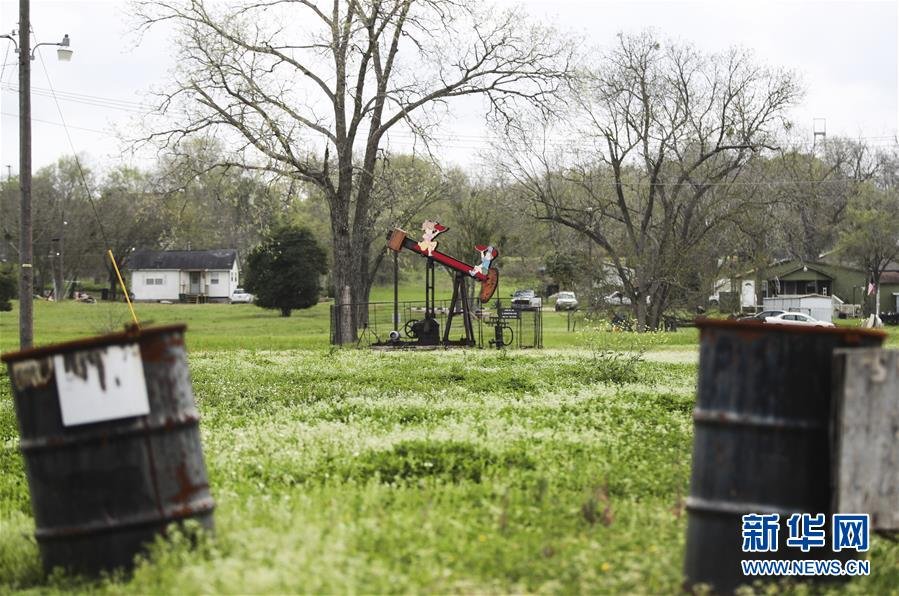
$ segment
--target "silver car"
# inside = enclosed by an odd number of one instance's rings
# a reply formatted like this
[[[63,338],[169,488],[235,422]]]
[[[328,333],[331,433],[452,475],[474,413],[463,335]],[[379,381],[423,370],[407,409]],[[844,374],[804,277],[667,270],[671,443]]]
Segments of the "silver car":
[[[555,308],[556,311],[567,310],[576,310],[578,306],[578,302],[574,292],[564,291],[566,292],[559,292],[556,299]]]
[[[806,314],[794,312],[786,312],[781,314],[767,317],[765,320],[767,324],[786,324],[810,326],[821,327],[834,327],[835,325],[831,322],[818,320]]]

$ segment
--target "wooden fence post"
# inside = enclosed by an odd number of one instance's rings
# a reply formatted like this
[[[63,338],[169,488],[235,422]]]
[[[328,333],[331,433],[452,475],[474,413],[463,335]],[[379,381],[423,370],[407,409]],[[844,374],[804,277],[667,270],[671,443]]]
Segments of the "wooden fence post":
[[[355,341],[354,335],[351,290],[348,285],[342,288],[340,299],[340,310],[338,314],[338,344],[346,344]]]
[[[899,351],[876,348],[837,349],[834,353],[833,424],[834,451],[833,455],[834,511],[848,513],[870,513],[871,530],[899,531]]]

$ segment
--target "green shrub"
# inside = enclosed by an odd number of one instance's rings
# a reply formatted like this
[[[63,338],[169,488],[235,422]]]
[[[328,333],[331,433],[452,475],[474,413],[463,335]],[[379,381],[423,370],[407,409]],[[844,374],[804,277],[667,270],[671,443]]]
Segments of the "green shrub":
[[[362,480],[376,477],[385,483],[394,483],[428,477],[438,478],[455,483],[463,481],[481,482],[483,475],[491,468],[497,466],[501,469],[515,468],[534,469],[535,464],[524,452],[511,452],[498,455],[488,450],[466,442],[437,442],[418,440],[398,442],[390,451],[372,451],[362,455],[348,471],[348,476]]]
[[[12,305],[10,301],[17,295],[17,290],[16,269],[11,265],[0,265],[0,311],[12,311]]]

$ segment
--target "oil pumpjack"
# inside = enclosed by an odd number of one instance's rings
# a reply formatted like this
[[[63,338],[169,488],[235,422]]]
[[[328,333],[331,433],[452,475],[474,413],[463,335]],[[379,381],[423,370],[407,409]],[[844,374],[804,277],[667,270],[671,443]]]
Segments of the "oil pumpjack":
[[[437,250],[437,243],[433,238],[448,229],[436,222],[427,219],[422,226],[423,236],[421,241],[416,241],[408,237],[406,232],[398,228],[389,233],[387,247],[398,253],[405,249],[415,253],[427,259],[425,283],[425,308],[423,319],[407,321],[404,330],[406,335],[415,340],[418,345],[473,346],[477,344],[473,330],[467,287],[468,278],[472,278],[482,284],[478,298],[481,304],[490,301],[498,286],[499,271],[490,265],[500,255],[493,246],[479,245],[475,247],[481,257],[481,264],[473,266]],[[440,335],[440,325],[436,317],[435,300],[435,266],[437,262],[454,272],[453,291],[442,339]],[[450,334],[454,318],[458,315],[462,316],[464,335],[460,340],[450,340]],[[398,332],[395,336],[398,341]]]

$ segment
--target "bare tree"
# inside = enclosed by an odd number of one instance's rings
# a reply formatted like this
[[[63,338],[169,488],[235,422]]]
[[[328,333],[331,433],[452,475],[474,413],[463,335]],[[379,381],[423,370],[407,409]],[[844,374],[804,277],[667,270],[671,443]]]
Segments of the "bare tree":
[[[385,242],[385,231],[398,227],[408,230],[415,236],[419,224],[428,216],[424,213],[439,201],[451,200],[461,192],[465,182],[459,171],[442,169],[434,163],[408,155],[400,155],[383,159],[376,171],[372,194],[373,203],[379,208],[371,214],[372,222],[369,227],[371,231],[369,243],[373,251],[366,280],[367,286],[363,289],[366,296],[387,253]]]
[[[504,159],[507,168],[529,196],[538,218],[558,222],[588,237],[605,252],[633,306],[639,328],[656,327],[673,296],[695,277],[699,252],[714,233],[749,205],[736,201],[728,190],[757,153],[774,147],[774,134],[784,118],[784,110],[798,98],[799,90],[791,74],[758,66],[747,52],[735,49],[722,54],[704,55],[688,45],[660,43],[651,32],[635,35],[619,35],[618,42],[573,89],[574,108],[569,119],[578,125],[557,142],[559,126],[542,125],[510,129],[508,146],[523,146],[525,150]]]
[[[474,0],[253,0],[219,9],[202,0],[179,1],[153,0],[136,3],[144,27],[167,20],[178,25],[179,64],[174,87],[162,97],[161,112],[178,120],[178,125],[157,129],[152,138],[172,147],[191,135],[228,131],[240,140],[238,156],[262,158],[254,160],[235,158],[239,163],[314,184],[324,192],[329,205],[334,266],[332,280],[337,297],[349,286],[353,302],[367,300],[372,212],[377,209],[372,193],[379,150],[390,130],[402,124],[425,138],[451,98],[473,95],[487,98],[491,115],[507,120],[521,102],[549,109],[569,68],[570,48],[550,29],[531,24],[518,10],[496,11]],[[355,341],[355,325],[338,337],[339,343]]]
[[[105,250],[111,250],[120,268],[127,268],[129,256],[137,249],[157,247],[171,224],[167,219],[162,204],[162,197],[155,192],[152,182],[142,171],[126,166],[120,166],[110,171],[103,182],[96,202],[97,212],[97,226],[91,237],[105,249],[94,254],[105,268],[110,296],[116,298],[118,285],[117,276]]]
[[[859,191],[850,202],[847,208],[847,216],[841,229],[839,246],[845,256],[863,267],[874,287],[875,298],[874,313],[879,316],[880,312],[880,286],[882,276],[891,262],[899,258],[899,219],[896,215],[899,211],[899,192],[895,187],[881,189],[869,183],[860,186]]]
[[[777,197],[784,211],[782,219],[789,256],[807,261],[816,261],[823,252],[834,247],[837,240],[836,232],[845,216],[847,207],[863,182],[871,180],[883,169],[882,156],[864,143],[842,138],[832,138],[822,143],[816,148],[810,148],[804,143],[793,143],[779,152],[778,158],[767,171],[773,182],[767,191]]]

